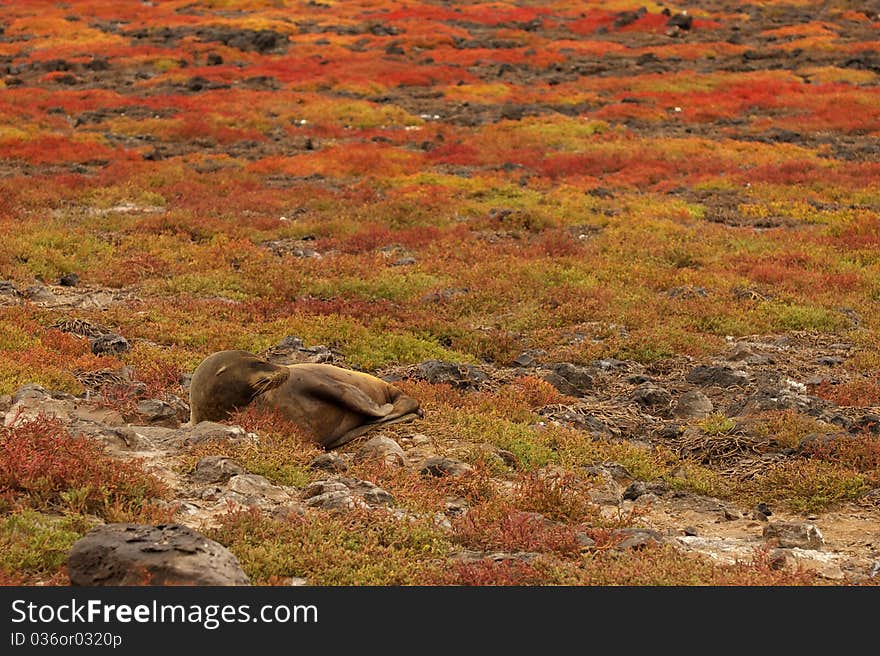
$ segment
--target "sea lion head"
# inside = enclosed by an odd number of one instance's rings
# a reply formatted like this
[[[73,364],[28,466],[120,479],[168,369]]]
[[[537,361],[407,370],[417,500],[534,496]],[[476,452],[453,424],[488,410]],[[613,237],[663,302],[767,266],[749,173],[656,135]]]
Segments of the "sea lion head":
[[[193,374],[190,386],[190,423],[194,424],[203,421],[217,421],[227,418],[231,412],[248,405],[259,395],[284,383],[291,373],[287,367],[273,364],[247,351],[239,350],[229,350],[214,353],[201,362]]]

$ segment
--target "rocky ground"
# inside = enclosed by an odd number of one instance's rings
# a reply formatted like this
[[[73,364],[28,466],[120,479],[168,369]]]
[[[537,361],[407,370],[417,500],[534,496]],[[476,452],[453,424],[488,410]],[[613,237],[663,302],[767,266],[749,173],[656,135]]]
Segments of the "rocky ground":
[[[880,407],[840,407],[813,394],[817,387],[837,380],[850,346],[813,333],[731,340],[728,351],[705,363],[682,357],[649,368],[632,361],[604,359],[587,366],[542,361],[541,351],[524,352],[509,368],[433,361],[375,372],[390,381],[420,381],[473,394],[528,375],[544,379],[571,400],[538,408],[537,433],[549,425],[567,425],[583,433],[583,438],[626,441],[648,451],[662,446],[731,478],[746,479],[781,461],[798,457],[805,444],[852,439],[852,435],[880,433]],[[394,496],[372,482],[347,475],[351,464],[371,462],[432,477],[466,477],[474,474],[474,465],[464,461],[480,447],[489,448],[514,474],[519,466],[516,455],[489,444],[475,444],[432,433],[432,413],[412,423],[374,431],[338,450],[315,455],[308,468],[319,474],[303,486],[276,485],[224,455],[207,455],[194,460],[190,450],[197,445],[248,443],[259,450],[261,436],[230,423],[203,422],[190,427],[187,399],[169,393],[160,398],[140,398],[136,379],[128,381],[137,404],[114,409],[100,389],[129,375],[123,370],[89,382],[95,391],[77,397],[28,384],[0,401],[7,427],[42,415],[60,419],[71,433],[102,442],[115,459],[136,460],[170,487],[174,522],[198,531],[208,530],[233,509],[256,508],[278,517],[379,508],[392,511],[405,522],[413,513],[396,507]],[[680,489],[660,480],[640,481],[620,463],[608,461],[586,466],[581,474],[590,482],[590,497],[604,517],[636,516],[633,526],[619,530],[612,542],[617,549],[635,549],[658,542],[723,563],[750,562],[758,552],[766,552],[773,567],[806,570],[834,584],[871,581],[880,571],[880,488],[867,493],[858,501],[820,512],[796,512],[762,502],[748,505]],[[755,434],[750,419],[756,412],[791,409],[813,419],[818,432],[801,438],[801,448],[783,448],[773,436]],[[72,309],[118,297],[119,291],[54,287],[21,291],[36,303]],[[263,355],[279,363],[331,361],[345,366],[331,350],[290,336]],[[72,580],[93,584],[119,581],[131,568],[106,565],[96,570],[95,554],[70,563]],[[203,584],[215,582],[217,553],[209,549],[197,562],[187,547],[164,553],[173,563],[183,555],[186,575]],[[529,559],[536,553],[483,553],[464,550],[448,554],[453,561]],[[432,518],[440,528],[451,530],[450,520],[469,511],[465,499],[448,498],[447,511]],[[124,336],[100,334],[87,337],[95,350],[127,347]],[[118,529],[90,537],[92,552],[119,542]],[[694,420],[724,416],[732,422],[719,431],[695,427]],[[125,555],[125,562],[153,566],[156,555]],[[70,320],[61,329],[82,334],[90,323]],[[512,489],[510,474],[492,478],[497,489]],[[233,572],[229,581],[241,580],[237,564],[222,556]],[[596,545],[585,533],[580,539],[586,552]],[[180,567],[163,561],[163,567],[179,574]],[[543,476],[555,476],[553,466],[542,469]],[[308,575],[291,580],[297,584],[308,583]],[[129,542],[151,544],[143,535]]]

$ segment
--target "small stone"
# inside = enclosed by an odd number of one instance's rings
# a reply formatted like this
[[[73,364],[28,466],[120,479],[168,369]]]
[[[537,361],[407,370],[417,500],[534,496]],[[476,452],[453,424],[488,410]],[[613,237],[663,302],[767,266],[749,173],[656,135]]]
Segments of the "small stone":
[[[643,481],[634,481],[623,491],[622,499],[627,500],[634,501],[647,494],[657,495],[667,492],[668,488],[665,483],[659,482],[655,482],[647,483]]]
[[[92,353],[96,355],[107,354],[117,354],[128,351],[132,348],[128,341],[120,335],[112,333],[108,333],[90,339]]]
[[[348,467],[344,459],[336,453],[325,453],[317,456],[308,464],[308,468],[312,469],[330,471],[328,472],[340,473],[346,471]]]
[[[426,445],[431,443],[431,439],[429,436],[422,434],[414,434],[408,437],[410,440],[410,444],[415,447],[420,446]]]
[[[346,490],[340,490],[327,492],[307,498],[305,502],[307,506],[315,508],[320,508],[328,510],[351,509],[358,505],[350,491]]]
[[[446,362],[438,360],[428,360],[418,365],[415,377],[433,384],[445,383],[459,389],[475,388],[488,379],[488,375],[480,369],[471,365]]]
[[[393,496],[371,482],[345,477],[334,477],[326,480],[312,482],[304,488],[302,496],[308,506],[330,509],[341,508],[352,508],[358,505],[389,505],[393,503]]]
[[[501,449],[497,449],[495,452],[505,465],[513,469],[517,469],[519,466],[519,461],[515,454],[507,450]]]
[[[817,359],[817,363],[821,365],[828,366],[836,366],[844,363],[845,359],[841,357],[831,356],[826,357],[821,357]]]
[[[439,477],[449,476],[456,477],[462,476],[473,472],[473,467],[466,463],[454,459],[437,456],[426,459],[419,470],[421,474]]]
[[[172,446],[181,447],[189,446],[213,440],[220,440],[234,442],[242,441],[247,437],[247,433],[241,427],[222,424],[216,422],[204,421],[192,426],[184,426],[169,436],[168,440]]]
[[[665,410],[671,403],[672,397],[669,391],[661,387],[655,386],[649,383],[641,386],[636,389],[631,396],[631,400],[644,408],[655,411],[660,410]]]
[[[79,279],[78,275],[75,273],[68,273],[63,275],[59,279],[58,284],[62,286],[74,287],[78,285]]]
[[[551,371],[544,374],[543,379],[553,385],[559,392],[570,396],[581,397],[593,389],[594,382],[592,376],[586,368],[564,362],[554,364]]]
[[[277,519],[290,521],[299,519],[305,516],[305,507],[298,503],[294,502],[295,503],[285,503],[285,505],[275,507],[269,511],[271,516]]]
[[[692,390],[682,395],[679,399],[673,411],[674,416],[686,419],[704,417],[712,413],[714,409],[712,401],[704,394],[697,390]]]
[[[747,385],[749,381],[749,376],[745,373],[726,366],[706,366],[700,365],[692,369],[686,376],[686,381],[689,383],[704,386],[718,386],[722,387],[743,386]]]
[[[684,534],[687,536],[697,536],[698,534],[698,530],[696,527],[692,526],[685,526],[683,529]]]
[[[777,521],[767,525],[763,531],[763,539],[775,541],[782,548],[820,549],[824,544],[824,539],[816,524],[784,521]]]
[[[282,488],[271,483],[264,477],[256,474],[239,474],[232,476],[229,480],[229,490],[253,499],[258,503],[265,499],[275,502],[282,502],[290,500],[289,494]]]
[[[875,435],[880,433],[880,415],[871,413],[868,413],[857,419],[853,423],[851,427],[851,432],[867,432]]]
[[[673,424],[666,424],[657,430],[657,436],[664,439],[674,439],[679,437],[684,430],[683,426],[674,422]]]
[[[584,549],[595,547],[595,541],[588,535],[584,531],[579,531],[575,533],[575,537],[579,546]]]
[[[406,457],[404,451],[397,442],[390,438],[382,435],[370,439],[354,454],[354,462],[358,463],[375,460],[380,460],[387,464],[401,467],[406,465]]]
[[[207,456],[200,459],[190,477],[194,481],[202,483],[225,483],[234,476],[246,473],[246,470],[237,462],[230,458],[222,456]]]
[[[249,585],[250,581],[237,560],[226,548],[187,527],[176,524],[157,525],[109,524],[93,529],[74,544],[67,556],[67,570],[72,586],[122,586],[143,585],[166,586],[174,585],[211,586]]]
[[[681,30],[690,30],[693,24],[693,17],[685,12],[683,12],[670,17],[666,24],[668,26],[677,28]]]
[[[615,545],[616,549],[621,550],[632,549],[636,550],[641,549],[649,545],[658,544],[662,543],[662,537],[660,533],[651,529],[633,528],[623,528],[614,532],[613,537],[618,538],[622,538],[622,541]]]
[[[530,355],[526,353],[521,353],[517,358],[513,360],[513,365],[515,366],[527,368],[533,367],[538,362],[535,358]]]
[[[176,428],[180,426],[177,409],[170,404],[161,400],[153,399],[139,401],[137,405],[137,411],[143,421],[148,425],[162,426],[172,428]]]

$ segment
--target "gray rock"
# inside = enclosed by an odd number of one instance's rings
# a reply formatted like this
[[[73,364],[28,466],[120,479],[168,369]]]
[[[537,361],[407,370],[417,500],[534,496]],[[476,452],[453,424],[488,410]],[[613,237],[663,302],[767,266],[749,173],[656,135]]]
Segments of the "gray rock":
[[[171,428],[176,428],[180,425],[177,409],[170,404],[158,399],[140,400],[137,405],[137,410],[141,420],[148,425],[152,425],[163,426]]]
[[[367,504],[372,506],[379,505],[390,505],[394,502],[392,495],[370,482],[352,478],[336,476],[325,480],[312,482],[305,487],[302,496],[307,506],[326,508],[349,508],[359,505]]]
[[[579,546],[583,548],[591,548],[595,546],[595,541],[588,535],[582,531],[575,532],[575,536]]]
[[[652,529],[634,528],[623,528],[615,531],[612,537],[619,538],[622,540],[614,546],[618,550],[634,549],[641,549],[647,546],[661,543],[663,539],[660,533]]]
[[[172,445],[180,447],[193,445],[212,440],[220,440],[236,442],[241,441],[247,438],[247,432],[240,427],[227,425],[203,420],[194,426],[184,426],[170,436],[168,440]]]
[[[713,412],[714,406],[711,400],[704,394],[697,390],[692,390],[682,395],[678,400],[673,410],[673,416],[681,418],[694,418],[705,417]]]
[[[111,427],[83,421],[73,421],[68,427],[72,435],[86,437],[100,441],[112,452],[121,453],[139,448],[140,441],[135,431],[128,427]]]
[[[748,373],[736,370],[728,366],[709,366],[699,365],[691,370],[686,376],[686,381],[692,384],[704,386],[717,386],[721,387],[744,386],[748,385],[749,381]]]
[[[64,400],[73,399],[72,395],[52,392],[37,384],[33,383],[29,383],[19,388],[12,396],[12,404],[30,400],[44,400],[53,399]]]
[[[222,456],[207,456],[200,459],[190,477],[193,481],[201,483],[225,483],[235,476],[246,473],[246,470],[237,462],[230,458]]]
[[[416,264],[416,258],[409,256],[405,257],[402,257],[396,260],[392,264],[392,266],[407,266]]]
[[[519,461],[515,454],[507,450],[501,449],[495,449],[495,453],[501,460],[505,465],[513,469],[517,469],[519,466]]]
[[[769,541],[774,541],[782,548],[820,549],[824,544],[824,539],[817,526],[811,523],[807,523],[784,521],[777,521],[768,524],[763,531],[763,538]]]
[[[123,336],[112,333],[108,333],[89,339],[92,353],[97,355],[104,354],[117,354],[131,350],[131,345]]]
[[[312,469],[328,471],[334,473],[340,473],[346,471],[348,467],[344,459],[336,453],[324,453],[317,456],[308,464],[308,468]]]
[[[596,360],[591,363],[603,370],[626,369],[630,366],[628,362],[612,358],[608,358],[604,359]]]
[[[661,412],[667,410],[671,403],[672,397],[671,393],[667,389],[650,384],[644,384],[636,389],[630,397],[632,401],[652,412]]]
[[[850,428],[851,432],[863,432],[870,433],[875,435],[880,434],[880,415],[871,413],[868,413],[857,419],[853,422]]]
[[[512,364],[515,366],[520,367],[528,368],[533,367],[537,364],[537,360],[533,357],[527,353],[521,353],[518,357],[514,359]]]
[[[727,361],[741,361],[752,365],[775,364],[775,359],[765,353],[757,352],[746,344],[739,343],[734,346],[726,357]]]
[[[65,394],[46,392],[36,385],[27,390],[21,389],[12,397],[15,402],[5,415],[4,424],[9,425],[15,420],[24,420],[39,416],[55,417],[66,424],[74,422],[85,422],[110,426],[121,426],[126,423],[125,418],[121,413],[111,408],[98,406]]]
[[[433,384],[445,383],[460,389],[476,388],[488,379],[488,375],[480,369],[471,365],[446,362],[438,360],[429,360],[419,364],[414,377]]]
[[[67,568],[71,584],[75,586],[185,585],[218,586],[249,585],[250,581],[237,560],[226,548],[185,526],[174,524],[157,526],[125,524],[109,524],[94,529],[74,543],[67,557]]]
[[[553,385],[560,393],[578,397],[583,396],[593,388],[594,381],[590,373],[586,368],[563,362],[553,365],[552,370],[542,375],[543,379]]]
[[[726,410],[727,416],[744,416],[754,413],[775,410],[795,410],[811,414],[819,414],[827,406],[828,402],[813,396],[801,393],[790,387],[763,386],[754,393],[745,398],[734,401]]]
[[[342,486],[345,489],[332,490],[311,496],[305,500],[305,504],[310,507],[326,509],[327,510],[352,509],[360,505],[366,505],[363,501],[359,503],[349,489]]]
[[[465,475],[473,471],[473,467],[466,463],[454,459],[438,456],[434,456],[426,459],[420,468],[420,473],[424,475],[429,475],[437,477],[450,476],[455,477]]]
[[[406,465],[406,457],[403,450],[397,442],[386,436],[380,435],[370,439],[364,444],[360,448],[355,454],[353,459],[355,463],[360,463],[370,461],[380,461],[386,464],[401,467]]]
[[[255,474],[238,474],[230,477],[228,486],[230,491],[239,494],[248,499],[248,505],[263,505],[266,500],[277,503],[290,501],[290,496],[284,489],[269,482],[265,477]]]
[[[660,496],[668,491],[668,486],[662,482],[655,482],[633,481],[623,492],[623,499],[634,501],[644,495],[649,494]]]

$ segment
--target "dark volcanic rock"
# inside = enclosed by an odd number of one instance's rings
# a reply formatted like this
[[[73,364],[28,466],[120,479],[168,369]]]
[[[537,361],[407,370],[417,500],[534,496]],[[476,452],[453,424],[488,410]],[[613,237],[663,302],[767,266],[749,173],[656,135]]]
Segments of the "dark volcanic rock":
[[[693,24],[693,17],[685,13],[681,13],[673,16],[667,21],[666,25],[670,27],[676,27],[682,30],[690,30]]]
[[[419,470],[421,474],[439,477],[448,476],[461,476],[469,473],[473,471],[473,467],[466,463],[454,459],[438,456],[434,456],[426,459]]]
[[[851,424],[850,429],[853,432],[860,432],[862,431],[874,434],[880,434],[880,415],[868,413],[857,419]]]
[[[180,424],[177,413],[177,409],[170,404],[158,399],[148,399],[139,401],[137,405],[137,412],[145,423],[149,425],[165,426],[171,428],[177,428]]]
[[[322,470],[337,473],[346,471],[348,467],[344,459],[336,453],[324,453],[317,456],[309,463],[308,468],[313,469]]]
[[[178,447],[190,446],[212,440],[220,440],[238,442],[248,437],[245,430],[237,426],[230,426],[216,422],[204,421],[192,426],[183,426],[172,434],[168,441],[172,445]]]
[[[346,509],[393,504],[393,495],[369,481],[339,476],[335,476],[328,479],[310,483],[304,488],[302,496],[306,506],[327,509]]]
[[[801,393],[790,387],[765,386],[760,388],[753,394],[745,398],[734,401],[728,408],[726,414],[731,417],[772,410],[795,410],[813,415],[818,415],[830,404],[826,401],[817,397]]]
[[[747,385],[749,381],[749,376],[745,373],[726,366],[708,366],[700,365],[692,369],[686,376],[686,381],[692,384],[704,386],[718,386],[722,387],[743,386]]]
[[[624,490],[622,498],[625,500],[635,500],[646,494],[650,494],[661,495],[667,492],[669,488],[664,482],[651,482],[647,483],[643,481],[634,481]]]
[[[670,392],[663,388],[647,383],[637,388],[630,397],[632,401],[651,411],[663,411],[667,409],[671,403],[672,397]]]
[[[193,481],[204,483],[227,483],[233,476],[246,473],[246,470],[237,462],[230,458],[222,456],[207,456],[200,459],[190,477]]]
[[[655,530],[638,528],[623,528],[614,532],[613,536],[622,540],[614,547],[619,550],[632,549],[641,549],[649,545],[660,544],[663,540],[662,535]]]
[[[589,371],[583,367],[576,366],[570,363],[558,363],[553,366],[551,371],[543,375],[543,378],[563,394],[579,397],[584,395],[593,388],[593,379]]]
[[[703,417],[712,413],[714,409],[712,401],[703,393],[696,390],[692,390],[684,394],[679,398],[673,411],[674,416],[681,418],[694,418]]]
[[[380,461],[386,464],[396,466],[404,466],[406,463],[406,457],[404,451],[396,441],[384,435],[378,435],[369,440],[361,446],[354,456],[354,462],[358,463],[370,461]]]
[[[128,351],[132,348],[129,343],[123,336],[113,333],[108,333],[90,339],[92,353],[96,355],[107,354],[116,354]]]
[[[446,362],[438,360],[429,360],[419,364],[415,377],[433,384],[445,383],[460,389],[475,388],[488,379],[488,375],[480,369],[471,365]]]
[[[92,530],[74,544],[68,555],[67,566],[71,584],[77,586],[175,585],[221,586],[249,585],[250,581],[237,560],[225,547],[182,525],[157,525],[109,524]]]

